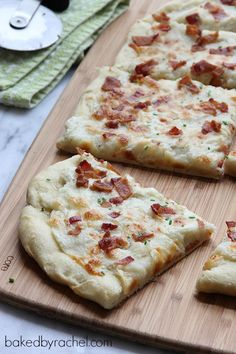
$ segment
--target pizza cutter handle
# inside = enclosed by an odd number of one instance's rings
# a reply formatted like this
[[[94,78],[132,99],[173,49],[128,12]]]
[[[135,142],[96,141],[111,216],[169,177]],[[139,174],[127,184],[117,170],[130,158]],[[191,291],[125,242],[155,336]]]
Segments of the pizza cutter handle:
[[[39,7],[42,1],[43,0],[22,0],[19,4],[14,13],[10,19],[10,24],[13,28],[18,29],[22,29],[28,26],[33,16]]]

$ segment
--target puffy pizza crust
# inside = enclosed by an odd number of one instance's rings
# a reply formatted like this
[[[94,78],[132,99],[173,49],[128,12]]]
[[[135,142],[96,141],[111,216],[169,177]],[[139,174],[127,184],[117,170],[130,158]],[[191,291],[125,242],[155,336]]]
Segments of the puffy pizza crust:
[[[159,22],[155,21],[151,15],[147,17],[139,20],[131,27],[127,41],[117,56],[116,61],[116,65],[120,68],[130,73],[134,72],[136,66],[151,60],[155,60],[156,64],[151,67],[150,74],[154,79],[164,79],[175,80],[186,75],[191,76],[193,80],[199,81],[206,85],[211,84],[212,76],[209,74],[194,74],[192,70],[193,65],[202,61],[205,61],[222,69],[221,82],[222,87],[231,89],[236,87],[236,68],[231,69],[226,66],[229,64],[236,63],[236,48],[229,54],[211,54],[209,50],[230,47],[234,47],[236,42],[236,33],[224,31],[220,31],[217,40],[212,43],[207,44],[198,51],[192,51],[192,47],[196,42],[196,38],[186,34],[186,25],[175,22],[169,22],[171,30],[165,31],[158,30]],[[159,36],[152,44],[138,47],[132,47],[133,41],[133,37],[140,36],[151,36],[157,34],[158,32]],[[180,62],[185,61],[184,65],[174,70],[171,64],[172,61]],[[206,37],[215,33],[207,30],[202,30],[202,36]]]
[[[225,171],[226,174],[231,176],[236,177],[236,151],[231,151],[227,157],[227,158],[224,165]]]
[[[107,162],[99,162],[90,155],[84,153],[53,165],[37,175],[30,184],[27,197],[28,205],[23,209],[20,220],[20,239],[26,251],[54,281],[67,285],[77,294],[87,299],[93,300],[105,308],[110,309],[118,304],[156,276],[209,238],[214,231],[214,227],[183,207],[164,197],[153,188],[143,188],[129,176],[126,177],[132,192],[131,196],[118,205],[112,205],[108,208],[103,206],[104,200],[108,198],[108,193],[95,191],[88,188],[76,187],[76,174],[75,170],[79,163],[85,160],[95,168],[107,172],[106,180],[120,177]],[[122,235],[128,247],[115,248],[109,255],[102,249],[98,245],[103,236],[101,229],[101,223],[112,223],[118,225],[117,229],[110,232],[116,237]],[[163,217],[152,214],[151,205],[158,202],[162,205],[167,205],[175,210],[176,214]],[[71,226],[68,219],[79,214],[82,218],[80,234],[72,236],[70,232],[74,230],[74,222]],[[154,234],[143,242],[136,242],[130,235],[141,232],[143,236],[142,229]],[[116,263],[131,256],[134,261],[125,265]],[[114,219],[109,216],[113,212],[120,213],[119,217]],[[109,195],[109,198],[118,196],[114,189]],[[93,183],[95,179],[89,179],[89,186]],[[95,264],[95,260],[101,262]]]
[[[222,3],[221,0],[193,0],[187,1],[174,1],[160,8],[156,13],[157,15],[164,12],[170,17],[171,21],[175,21],[179,23],[186,23],[186,17],[197,13],[201,20],[201,28],[209,30],[213,30],[217,31],[221,30],[225,31],[236,32],[236,6],[229,6]],[[207,2],[213,4],[211,5],[217,6],[222,9],[225,14],[218,20],[214,17],[206,7]]]
[[[235,131],[235,122],[236,118],[235,109],[236,91],[209,86],[205,86],[197,82],[193,82],[199,90],[199,94],[193,94],[184,88],[178,89],[178,81],[164,80],[156,81],[145,77],[142,83],[131,83],[127,72],[111,67],[102,69],[98,78],[91,83],[82,96],[73,117],[67,121],[64,134],[58,141],[57,148],[74,153],[78,147],[90,152],[95,156],[109,160],[129,163],[166,170],[215,178],[220,178],[224,172],[222,163],[232,142]],[[137,103],[151,101],[155,103],[146,108],[138,110],[134,113],[136,121],[122,125],[117,129],[110,129],[105,126],[106,119],[94,119],[93,114],[100,110],[104,100],[110,95],[100,90],[107,76],[121,80],[121,89],[125,94],[124,98],[132,99],[136,92],[142,91],[145,95],[135,98]],[[225,102],[228,106],[228,112],[217,111],[217,115],[213,116],[197,108],[202,102],[207,102],[212,98],[218,102]],[[221,125],[220,132],[211,132],[205,135],[201,133],[202,127],[206,121],[218,121]],[[178,136],[172,136],[166,133],[176,125],[184,134]],[[124,144],[120,136],[126,137],[128,142]],[[111,104],[123,102],[117,98]],[[104,133],[109,135],[104,139]]]

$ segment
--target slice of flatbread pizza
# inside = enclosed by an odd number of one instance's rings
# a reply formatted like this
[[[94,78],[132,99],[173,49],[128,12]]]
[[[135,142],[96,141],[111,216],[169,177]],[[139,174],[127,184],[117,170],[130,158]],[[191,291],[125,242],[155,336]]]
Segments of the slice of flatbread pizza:
[[[230,151],[230,152],[227,156],[225,160],[224,166],[225,172],[228,176],[229,175],[233,177],[236,177],[236,151]]]
[[[185,24],[180,24],[176,22],[163,22],[160,18],[153,15],[135,22],[128,35],[128,40],[119,53],[116,60],[116,65],[122,69],[132,73],[132,80],[137,81],[141,78],[148,75],[156,79],[169,79],[174,80],[188,74],[193,79],[208,85],[219,86],[227,88],[236,88],[236,33],[226,32],[222,31],[218,32],[214,31],[202,30],[197,25]]]
[[[169,3],[158,10],[155,15],[158,19],[161,15],[163,19],[163,13],[172,21],[189,24],[200,25],[202,29],[214,30],[218,31],[221,30],[225,31],[236,32],[236,0],[199,0],[181,1],[177,0]]]
[[[206,86],[197,82],[192,82],[188,76],[177,81],[165,80],[156,81],[147,76],[136,82],[131,82],[129,74],[114,68],[103,68],[99,76],[87,89],[81,98],[73,117],[66,122],[65,132],[58,142],[58,148],[74,153],[78,147],[90,152],[95,156],[109,160],[136,164],[149,167],[215,178],[221,177],[224,172],[223,164],[225,157],[229,150],[235,132],[236,110],[236,91]]]
[[[93,156],[84,152],[69,159],[51,166],[36,176],[32,181],[28,190],[28,205],[23,209],[20,221],[20,238],[25,249],[38,263],[41,267],[53,280],[68,285],[76,294],[96,302],[105,308],[109,309],[114,307],[141,287],[190,252],[204,241],[209,239],[214,230],[214,227],[186,208],[166,198],[153,188],[143,188],[129,176],[121,177],[108,162],[96,160]]]
[[[199,292],[214,293],[219,293],[229,295],[236,296],[236,222],[230,221],[226,223],[228,227],[227,234],[224,239],[217,247],[212,255],[209,259],[205,264],[201,275],[197,283],[197,288]]]

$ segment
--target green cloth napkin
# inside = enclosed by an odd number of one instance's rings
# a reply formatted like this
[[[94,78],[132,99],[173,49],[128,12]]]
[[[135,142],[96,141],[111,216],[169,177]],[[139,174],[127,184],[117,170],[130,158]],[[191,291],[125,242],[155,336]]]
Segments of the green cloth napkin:
[[[126,10],[129,4],[129,0],[72,0],[68,9],[60,15],[63,25],[63,33],[61,38],[57,43],[50,47],[36,52],[17,52],[0,49],[0,103],[12,106],[26,108],[31,108],[37,105],[56,85],[66,73],[73,63],[83,58],[84,51],[92,45],[103,29]]]

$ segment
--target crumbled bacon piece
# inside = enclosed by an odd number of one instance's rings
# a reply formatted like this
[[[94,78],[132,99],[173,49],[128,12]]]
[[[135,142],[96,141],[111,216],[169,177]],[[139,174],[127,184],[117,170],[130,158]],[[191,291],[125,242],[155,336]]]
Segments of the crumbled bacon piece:
[[[153,104],[156,108],[157,107],[161,105],[161,104],[168,103],[171,97],[169,96],[162,96],[158,98]]]
[[[147,109],[149,105],[150,106],[151,105],[151,101],[147,100],[149,101],[141,102],[139,102],[136,104],[134,106],[135,109]]]
[[[88,161],[84,160],[80,162],[75,171],[78,175],[77,180],[79,185],[81,182],[83,186],[83,184],[87,178],[102,178],[106,176],[107,172],[102,170],[96,169],[94,169],[90,163]]]
[[[204,36],[200,36],[196,43],[196,45],[200,47],[204,47],[206,44],[215,43],[217,40],[219,36],[219,32],[214,32]]]
[[[213,54],[218,55],[232,56],[234,53],[235,48],[236,50],[236,46],[229,46],[225,47],[213,48],[209,50],[209,53],[215,55]]]
[[[149,46],[153,44],[157,39],[159,37],[159,33],[156,34],[148,36],[134,36],[132,37],[132,41],[133,41],[135,45],[140,46]]]
[[[227,113],[228,111],[228,106],[225,102],[221,102],[221,103],[217,101],[212,98],[210,98],[209,101],[216,109],[221,111],[223,113]]]
[[[118,218],[120,216],[120,212],[110,212],[112,213],[108,214],[110,217],[114,218]]]
[[[76,180],[76,186],[79,187],[83,187],[87,188],[88,186],[88,179],[84,178],[84,177],[79,175]]]
[[[170,60],[169,62],[174,71],[183,66],[186,65],[187,62],[185,60],[179,61],[174,60]]]
[[[138,242],[142,242],[153,237],[154,235],[154,233],[149,233],[142,232],[138,233],[136,236],[136,234],[132,234],[132,239],[133,237],[134,241]]]
[[[221,123],[217,122],[214,120],[210,121],[207,121],[203,124],[202,129],[202,133],[205,135],[211,132],[215,132],[217,133],[221,131]]]
[[[236,68],[236,63],[225,63],[224,61],[223,65],[224,67],[230,70],[235,70]]]
[[[192,74],[197,75],[199,75],[207,73],[211,73],[218,67],[215,65],[211,64],[208,62],[204,60],[202,60],[192,65],[191,70]]]
[[[80,225],[78,225],[80,224],[76,225],[75,229],[68,231],[68,235],[72,236],[76,236],[80,234],[82,229]]]
[[[158,14],[154,14],[152,15],[155,21],[163,23],[164,22],[168,22],[170,19],[165,12],[162,12]]]
[[[105,231],[109,231],[117,229],[118,227],[117,225],[109,223],[103,223],[101,227],[101,229]]]
[[[117,129],[119,126],[119,121],[115,120],[113,121],[114,120],[110,120],[106,122],[105,125],[107,128],[113,129]]]
[[[128,256],[116,262],[117,265],[127,265],[134,261],[134,258],[132,256]]]
[[[176,127],[171,128],[168,132],[167,134],[173,136],[177,136],[182,134],[183,133],[181,129],[180,129],[175,126]]]
[[[200,90],[197,85],[194,84],[189,76],[184,76],[183,78],[179,80],[178,84],[178,88],[180,89],[184,87],[188,89],[187,90],[194,94],[198,94],[200,91]]]
[[[109,76],[107,77],[106,78],[104,84],[103,84],[101,89],[104,91],[111,91],[116,88],[120,88],[121,86],[121,81],[114,77]]]
[[[121,204],[124,200],[122,199],[124,198],[118,197],[112,197],[114,198],[110,198],[109,201],[111,203],[115,205]]]
[[[127,135],[123,134],[119,134],[119,140],[122,145],[127,145],[129,141],[129,139]]]
[[[150,75],[151,71],[157,63],[155,60],[151,59],[143,63],[139,64],[135,67],[134,73],[131,75],[130,80],[132,82],[140,79],[146,76]]]
[[[169,32],[171,30],[171,26],[167,23],[160,23],[162,24],[158,25],[157,29],[158,29],[163,32]]]
[[[229,16],[225,13],[224,9],[219,6],[216,5],[209,2],[207,2],[204,6],[204,8],[208,10],[211,15],[215,18],[215,20],[219,21],[224,18]]]
[[[106,140],[110,139],[112,137],[116,136],[116,134],[108,132],[106,132],[102,134],[102,137]]]
[[[236,227],[236,222],[234,221],[226,221],[226,223],[228,228],[232,228]]]
[[[236,0],[220,0],[222,4],[230,6],[236,6]]]
[[[132,194],[132,191],[130,187],[127,179],[125,178],[120,177],[118,178],[112,178],[111,181],[115,187],[120,197],[124,199],[128,199]]]
[[[189,23],[187,26],[186,24],[186,35],[193,37],[195,37],[199,38],[200,35],[201,37],[201,31],[200,29],[197,25],[193,24],[190,25]]]
[[[208,101],[209,102],[201,102],[200,104],[200,108],[203,112],[208,114],[211,115],[216,116],[217,114],[216,108]]]
[[[110,202],[108,201],[102,201],[101,205],[100,203],[101,207],[106,208],[110,208],[112,206]]]
[[[196,13],[186,16],[186,22],[191,25],[199,25],[201,23],[201,19],[198,13]]]
[[[176,213],[172,208],[168,207],[164,207],[159,204],[152,204],[151,207],[152,211],[157,215],[161,216],[162,215],[175,215]]]
[[[123,239],[120,237],[112,237],[105,234],[102,239],[98,242],[99,247],[105,252],[108,253],[114,249],[119,248],[123,248],[127,246],[127,242]]]
[[[82,220],[81,216],[77,215],[75,216],[73,216],[68,219],[69,223],[70,224],[74,224],[74,223],[82,221]]]
[[[235,226],[236,228],[236,222],[232,221],[227,221],[226,223],[228,228],[227,233],[228,238],[232,240],[230,241],[234,241],[232,242],[236,241],[236,231]]]
[[[98,180],[93,183],[93,184],[90,188],[93,190],[104,192],[111,192],[113,188],[113,184],[111,182],[107,181],[102,181]]]

